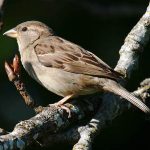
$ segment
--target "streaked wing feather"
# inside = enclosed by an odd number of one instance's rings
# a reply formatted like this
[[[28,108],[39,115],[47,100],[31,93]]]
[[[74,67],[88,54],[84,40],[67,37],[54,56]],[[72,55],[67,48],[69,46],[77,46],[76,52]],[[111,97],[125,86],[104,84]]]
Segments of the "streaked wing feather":
[[[88,51],[85,50],[77,45],[72,43],[68,41],[55,36],[51,36],[53,37],[47,38],[48,39],[42,41],[35,46],[35,51],[39,60],[41,63],[43,65],[47,67],[60,68],[66,71],[74,73],[83,74],[100,77],[105,77],[109,78],[116,79],[120,78],[121,75],[112,69],[105,63],[99,58],[92,53]]]

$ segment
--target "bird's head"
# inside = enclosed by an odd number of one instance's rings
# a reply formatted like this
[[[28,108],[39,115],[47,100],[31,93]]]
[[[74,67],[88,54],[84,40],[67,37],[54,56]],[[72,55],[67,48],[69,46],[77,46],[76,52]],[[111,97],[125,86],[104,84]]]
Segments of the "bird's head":
[[[33,43],[37,40],[41,38],[43,38],[53,35],[53,32],[51,28],[50,28],[46,25],[45,24],[38,21],[26,21],[28,22],[24,22],[16,26],[15,28],[11,29],[4,33],[4,35],[6,35],[13,38],[16,38],[19,46],[20,51],[22,49],[23,49],[29,45]]]

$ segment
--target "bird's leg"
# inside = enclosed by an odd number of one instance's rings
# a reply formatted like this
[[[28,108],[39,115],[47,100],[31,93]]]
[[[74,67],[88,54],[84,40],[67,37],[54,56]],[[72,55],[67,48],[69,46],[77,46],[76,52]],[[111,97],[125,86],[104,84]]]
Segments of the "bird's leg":
[[[56,103],[55,104],[59,105],[63,105],[65,103],[72,97],[73,97],[73,94],[69,95],[68,95]]]
[[[65,110],[68,114],[68,118],[72,117],[71,116],[71,112],[69,108],[64,105],[64,103],[66,103],[69,99],[73,97],[73,94],[69,95],[68,95],[59,101],[55,103],[54,104],[54,105],[59,107]]]

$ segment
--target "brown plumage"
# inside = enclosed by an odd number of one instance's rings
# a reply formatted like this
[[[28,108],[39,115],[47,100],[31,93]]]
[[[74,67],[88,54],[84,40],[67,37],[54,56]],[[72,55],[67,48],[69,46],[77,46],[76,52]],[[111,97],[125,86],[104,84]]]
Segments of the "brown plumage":
[[[93,54],[88,51],[85,50],[77,45],[70,42],[66,40],[60,38],[56,36],[52,36],[43,41],[40,41],[35,47],[35,53],[36,53],[39,60],[44,66],[56,68],[60,68],[66,71],[74,73],[89,75],[100,77],[105,77],[115,79],[117,79],[122,76],[117,72],[116,72],[108,66],[108,65],[98,58]]]
[[[114,93],[123,97],[146,113],[150,113],[150,109],[140,100],[134,96],[125,89],[118,83],[118,79],[123,78],[119,73],[115,71],[99,58],[92,53],[73,43],[54,35],[52,29],[40,22],[34,21],[29,21],[24,23],[23,23],[5,33],[8,36],[16,38],[19,46],[19,51],[21,56],[21,60],[24,67],[29,74],[38,82],[46,88],[51,91],[55,93],[64,97],[58,104],[61,105],[69,99],[80,95],[84,95],[101,91],[106,91]]]

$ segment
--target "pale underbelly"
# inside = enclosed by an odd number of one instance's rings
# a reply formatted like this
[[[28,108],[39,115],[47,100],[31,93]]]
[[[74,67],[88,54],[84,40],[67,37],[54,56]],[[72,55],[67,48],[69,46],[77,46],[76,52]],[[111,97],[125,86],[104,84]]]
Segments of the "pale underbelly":
[[[50,68],[40,65],[41,66],[36,65],[32,65],[31,69],[26,69],[28,67],[24,66],[25,68],[31,77],[32,77],[43,86],[50,91],[56,94],[64,97],[70,94],[73,94],[74,96],[75,97],[79,95],[85,95],[94,93],[98,91],[94,86],[86,85],[85,83],[85,77],[83,82],[83,75],[77,74],[72,73],[68,72],[58,69],[54,68]],[[90,76],[86,76],[87,79],[86,80],[87,81],[91,80],[91,78]],[[93,81],[94,79],[94,78],[92,79]],[[32,68],[32,72],[31,70]],[[91,83],[93,83],[92,81]]]

